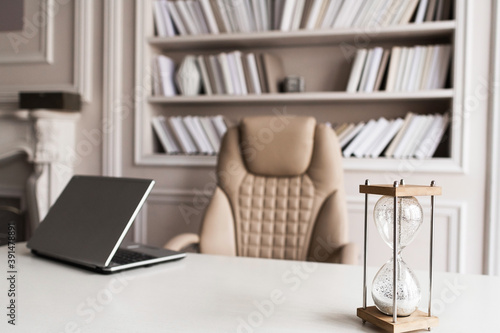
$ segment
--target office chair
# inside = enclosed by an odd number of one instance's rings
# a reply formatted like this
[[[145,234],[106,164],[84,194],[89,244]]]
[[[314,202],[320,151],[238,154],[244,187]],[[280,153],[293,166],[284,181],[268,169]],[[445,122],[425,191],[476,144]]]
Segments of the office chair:
[[[316,124],[315,118],[292,116],[263,116],[244,118],[239,125],[228,130],[222,141],[217,167],[218,183],[204,216],[200,234],[182,234],[175,237],[165,245],[166,248],[178,250],[197,243],[201,253],[222,255],[357,264],[357,250],[354,244],[348,242],[348,223],[344,189],[341,153],[338,141],[332,129],[322,124]]]

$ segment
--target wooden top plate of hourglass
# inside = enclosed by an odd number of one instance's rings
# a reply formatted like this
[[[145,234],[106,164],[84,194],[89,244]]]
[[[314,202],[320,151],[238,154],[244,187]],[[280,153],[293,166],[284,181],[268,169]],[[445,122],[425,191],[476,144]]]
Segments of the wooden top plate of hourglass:
[[[442,195],[442,188],[438,186],[432,186],[410,185],[400,185],[396,187],[392,185],[387,185],[360,185],[359,193],[368,194],[383,195],[395,197],[408,196],[425,196]]]

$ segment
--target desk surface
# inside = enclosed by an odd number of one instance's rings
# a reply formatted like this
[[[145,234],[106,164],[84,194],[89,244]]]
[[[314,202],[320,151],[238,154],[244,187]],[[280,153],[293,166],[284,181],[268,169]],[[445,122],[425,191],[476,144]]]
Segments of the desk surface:
[[[0,332],[11,332],[230,332],[246,333],[259,332],[381,332],[370,324],[363,325],[355,314],[362,301],[362,267],[352,266],[190,254],[183,260],[111,275],[101,275],[32,256],[22,243],[17,245],[17,270],[16,331],[7,323],[8,281],[4,276],[0,280]],[[451,274],[435,274],[433,302],[436,313],[440,318],[440,326],[432,332],[499,332],[498,317],[500,313],[500,278]],[[7,273],[7,249],[4,245],[0,250],[0,267],[5,277]],[[424,291],[422,310],[426,306],[427,274],[416,272]],[[369,277],[370,282],[375,272],[372,268]]]

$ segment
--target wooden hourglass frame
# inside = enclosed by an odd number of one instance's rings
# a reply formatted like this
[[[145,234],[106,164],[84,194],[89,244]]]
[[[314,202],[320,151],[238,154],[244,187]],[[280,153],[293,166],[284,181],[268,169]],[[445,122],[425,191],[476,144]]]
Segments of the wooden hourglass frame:
[[[432,281],[433,277],[433,247],[434,225],[434,196],[441,195],[442,191],[441,187],[436,186],[433,180],[430,186],[410,185],[405,185],[404,180],[399,183],[396,180],[393,185],[370,185],[367,179],[364,185],[360,185],[359,192],[365,194],[364,231],[363,296],[363,307],[357,308],[357,316],[363,320],[363,324],[367,321],[380,328],[388,332],[405,332],[422,329],[429,329],[438,325],[438,317],[432,316],[431,311]],[[415,197],[417,196],[430,196],[431,200],[430,229],[429,283],[429,294],[428,313],[423,312],[418,309],[409,316],[397,318],[397,288],[397,251],[398,247],[397,240],[398,236],[397,223],[399,217],[397,213],[398,197]],[[394,198],[393,244],[393,251],[392,258],[393,262],[392,317],[382,313],[374,306],[367,307],[367,282],[366,275],[367,264],[368,198],[369,194],[389,196]]]

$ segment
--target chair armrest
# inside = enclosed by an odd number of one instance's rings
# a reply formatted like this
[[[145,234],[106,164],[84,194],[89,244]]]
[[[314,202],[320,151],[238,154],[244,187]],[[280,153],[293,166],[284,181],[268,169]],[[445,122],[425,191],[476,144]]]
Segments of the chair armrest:
[[[189,246],[199,244],[200,240],[200,239],[199,235],[192,233],[184,233],[176,236],[169,241],[164,245],[164,248],[176,251],[180,251]]]
[[[352,243],[347,243],[341,246],[339,250],[339,255],[340,263],[344,264],[348,264],[357,265],[358,263],[358,249],[356,244],[351,242]]]

